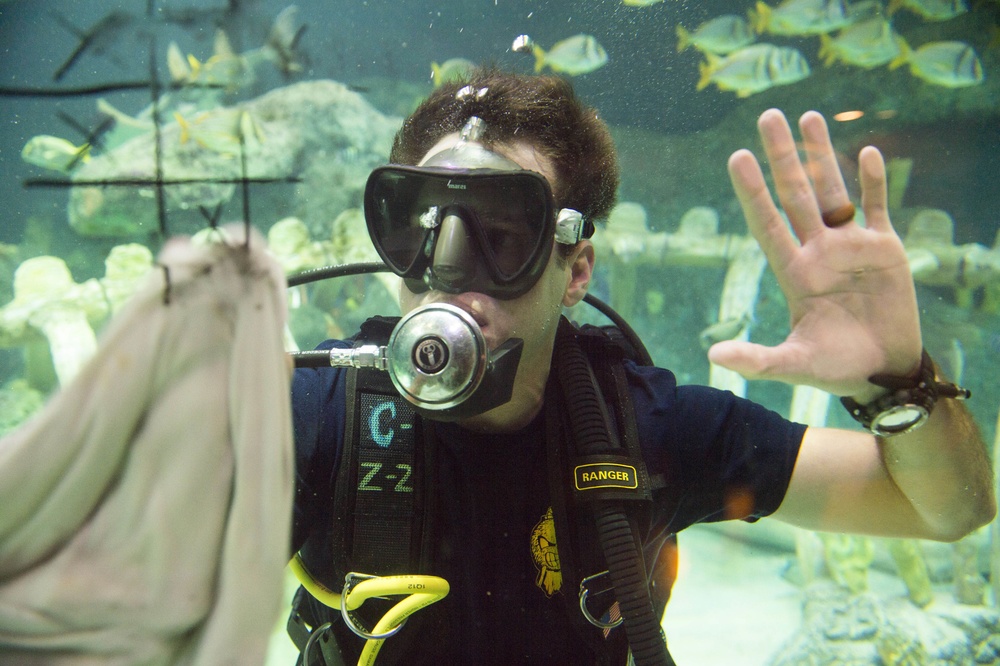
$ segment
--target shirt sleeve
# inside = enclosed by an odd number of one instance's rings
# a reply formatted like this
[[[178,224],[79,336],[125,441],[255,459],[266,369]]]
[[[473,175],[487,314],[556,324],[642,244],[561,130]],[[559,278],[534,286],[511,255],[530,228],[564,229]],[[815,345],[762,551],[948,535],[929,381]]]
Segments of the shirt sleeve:
[[[629,373],[642,447],[649,473],[663,479],[664,487],[656,493],[655,520],[671,532],[676,532],[694,523],[727,520],[755,520],[773,513],[784,498],[806,426],[791,422],[774,412],[729,392],[702,386],[678,386],[672,373],[664,369],[630,366]]]

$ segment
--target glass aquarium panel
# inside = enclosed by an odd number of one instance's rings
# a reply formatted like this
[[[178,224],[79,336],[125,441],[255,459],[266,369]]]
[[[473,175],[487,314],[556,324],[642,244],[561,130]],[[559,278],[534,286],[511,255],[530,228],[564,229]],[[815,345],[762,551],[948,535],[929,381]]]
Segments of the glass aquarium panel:
[[[863,218],[857,154],[865,145],[877,147],[886,161],[888,208],[916,281],[924,345],[946,377],[972,390],[968,405],[991,452],[997,437],[1000,377],[1000,4],[995,0],[704,0],[416,0],[408,2],[287,0],[0,0],[0,198],[6,211],[0,226],[0,435],[15,431],[86,364],[105,328],[149,271],[167,239],[239,222],[259,230],[288,276],[327,266],[379,261],[361,212],[366,178],[387,159],[402,120],[436,87],[479,66],[565,77],[610,127],[622,169],[617,205],[594,237],[598,266],[590,290],[634,326],[658,366],[672,369],[679,383],[713,385],[750,398],[788,418],[813,426],[858,427],[836,399],[814,388],[745,380],[708,362],[707,348],[730,338],[777,346],[790,331],[786,299],[748,230],[725,167],[730,154],[743,147],[763,155],[755,124],[762,111],[779,107],[792,123],[808,109],[824,114],[850,198]],[[1000,663],[1000,535],[992,524],[955,543],[817,533],[768,520],[707,522],[679,534],[680,569],[663,622],[670,650],[678,664],[721,665]],[[371,315],[399,315],[397,278],[382,272],[308,281],[288,288],[288,348],[310,349],[325,340],[349,338]],[[295,663],[283,617],[275,626],[268,663]],[[607,323],[594,308],[582,303],[568,312],[578,322]]]

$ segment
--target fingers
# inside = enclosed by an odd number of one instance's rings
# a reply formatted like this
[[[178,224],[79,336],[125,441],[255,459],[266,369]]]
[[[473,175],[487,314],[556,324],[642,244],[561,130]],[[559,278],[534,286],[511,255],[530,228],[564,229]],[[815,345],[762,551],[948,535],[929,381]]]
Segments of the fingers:
[[[741,149],[732,154],[728,163],[729,176],[751,233],[760,245],[771,265],[780,266],[787,263],[796,246],[784,220],[774,203],[757,160],[749,150]]]
[[[771,169],[778,198],[797,236],[803,244],[809,239],[824,228],[811,180],[800,159],[797,147],[789,125],[784,115],[778,109],[770,109],[762,113],[758,121],[758,128]],[[817,168],[817,173],[821,175],[821,171]]]
[[[871,146],[867,146],[859,153],[859,168],[862,191],[862,206],[865,216],[865,226],[869,229],[885,232],[891,231],[892,227],[888,213],[887,182],[885,163],[881,154],[877,149]]]
[[[828,127],[822,115],[814,111],[808,111],[800,119],[799,124],[807,157],[808,172],[814,186],[816,199],[822,219],[827,226],[839,226],[848,222],[854,217],[854,212],[837,158],[830,139]]]

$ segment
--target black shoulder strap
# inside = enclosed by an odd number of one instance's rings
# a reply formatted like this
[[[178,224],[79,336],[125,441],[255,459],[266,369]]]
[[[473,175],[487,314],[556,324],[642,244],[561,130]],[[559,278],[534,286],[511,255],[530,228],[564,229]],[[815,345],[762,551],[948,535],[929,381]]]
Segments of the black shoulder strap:
[[[433,467],[431,461],[436,447],[432,429],[394,388],[387,374],[376,369],[347,369],[345,433],[337,472],[331,514],[332,552],[328,553],[338,588],[348,572],[378,575],[415,574],[429,572],[433,510],[424,510],[430,500],[427,490]],[[381,648],[380,661],[386,663],[405,663],[407,651],[412,649],[424,614],[408,619],[408,626]],[[355,344],[385,344],[398,318],[375,317],[364,322]],[[332,627],[345,659],[357,661],[365,641],[353,634],[336,618]],[[392,604],[372,600],[356,612],[370,629]]]
[[[552,373],[547,390],[547,446],[553,501],[553,506],[563,579],[571,585],[581,584],[581,595],[603,573],[604,579],[593,586],[612,591],[617,600],[611,609],[623,617],[627,646],[638,664],[673,664],[660,631],[662,608],[653,602],[649,587],[638,518],[647,512],[651,498],[650,483],[641,454],[631,399],[620,357],[613,358],[611,346],[598,342],[598,349],[584,353],[584,336],[564,318],[557,334]],[[594,550],[582,541],[595,524],[603,564],[597,565],[586,555]],[[623,632],[604,629],[605,642],[617,636],[620,646]],[[593,630],[583,634],[593,646]],[[606,642],[603,652],[613,648]]]
[[[346,545],[344,552],[332,554],[340,576],[350,571],[381,575],[414,573],[414,563],[425,563],[422,544],[426,518],[430,512],[423,511],[424,495],[422,481],[427,470],[428,447],[415,445],[422,439],[422,423],[414,410],[393,387],[387,373],[372,369],[349,369],[347,377],[347,415],[342,453],[335,486],[333,543]],[[375,318],[364,323],[357,344],[385,343],[395,323],[395,318]]]

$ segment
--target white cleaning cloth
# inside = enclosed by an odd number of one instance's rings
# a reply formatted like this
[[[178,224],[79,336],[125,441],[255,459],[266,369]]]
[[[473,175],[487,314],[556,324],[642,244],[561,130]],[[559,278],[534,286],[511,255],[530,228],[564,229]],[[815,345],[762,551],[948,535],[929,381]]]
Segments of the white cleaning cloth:
[[[227,228],[225,241],[203,248],[181,239],[171,240],[161,253],[159,267],[104,332],[95,358],[30,421],[0,441],[0,664],[260,664],[281,603],[283,571],[289,557],[293,470],[288,367],[281,343],[285,312],[285,278],[255,231],[246,243],[242,226]]]

